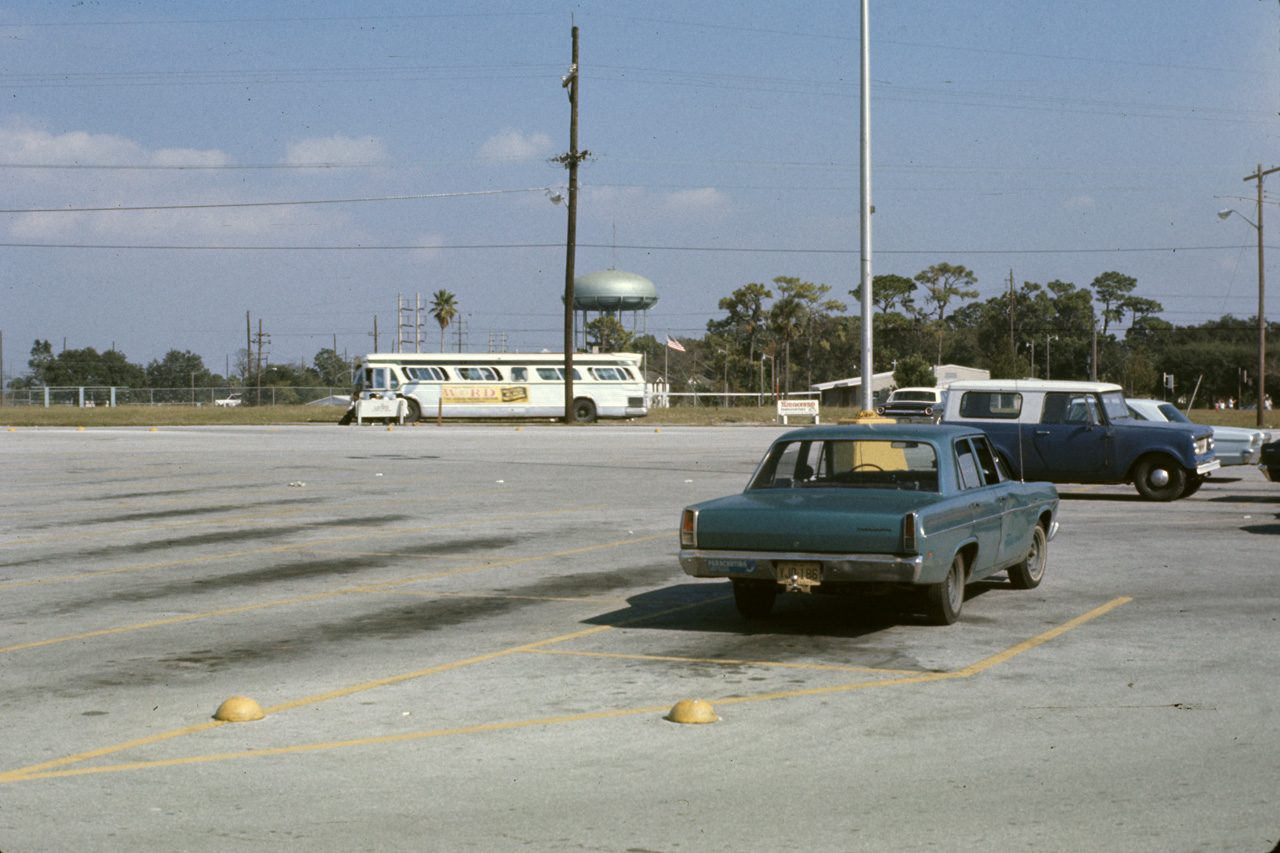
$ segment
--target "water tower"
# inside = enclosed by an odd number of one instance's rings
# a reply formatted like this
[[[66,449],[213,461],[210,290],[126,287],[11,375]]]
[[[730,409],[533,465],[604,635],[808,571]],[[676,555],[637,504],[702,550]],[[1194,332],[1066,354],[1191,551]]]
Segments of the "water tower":
[[[650,309],[658,300],[657,290],[653,282],[643,276],[615,269],[608,269],[586,274],[574,279],[574,311],[583,313],[580,325],[575,322],[575,347],[580,332],[582,336],[581,344],[585,349],[586,339],[586,328],[590,311],[601,316],[619,314],[624,311],[632,312],[632,333],[637,331],[637,315]]]

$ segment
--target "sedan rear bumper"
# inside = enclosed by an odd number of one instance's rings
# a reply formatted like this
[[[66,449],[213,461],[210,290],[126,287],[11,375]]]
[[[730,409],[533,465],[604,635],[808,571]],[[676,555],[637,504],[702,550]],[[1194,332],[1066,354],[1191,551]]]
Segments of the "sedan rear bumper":
[[[682,549],[679,556],[682,569],[690,576],[708,578],[730,578],[787,581],[789,574],[778,563],[821,563],[821,584],[881,582],[919,584],[924,563],[921,555],[907,556],[872,554],[839,554],[796,552],[719,551],[693,549]]]

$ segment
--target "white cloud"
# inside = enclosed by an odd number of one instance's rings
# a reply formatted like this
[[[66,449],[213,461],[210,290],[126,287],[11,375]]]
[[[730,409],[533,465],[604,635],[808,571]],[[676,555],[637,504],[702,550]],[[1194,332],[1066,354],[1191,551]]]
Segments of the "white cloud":
[[[45,165],[144,165],[149,160],[146,152],[138,143],[110,134],[94,134],[78,131],[57,135],[11,120],[0,128],[0,157],[4,162]]]
[[[374,137],[353,138],[341,136],[334,136],[325,138],[315,138],[298,141],[288,146],[285,161],[290,164],[299,165],[330,163],[379,163],[387,160],[388,156],[382,142]]]
[[[672,215],[678,216],[685,215],[708,216],[718,218],[728,214],[730,207],[729,197],[720,190],[709,187],[670,193],[665,200],[665,205]]]
[[[525,162],[548,157],[553,149],[553,143],[549,136],[539,133],[527,135],[515,130],[508,130],[490,138],[480,148],[479,155],[481,159],[510,162]]]
[[[439,247],[445,245],[445,237],[440,233],[424,234],[413,242],[422,248],[413,251],[412,256],[418,260],[425,261],[434,259],[440,254]]]
[[[74,131],[56,135],[17,118],[11,118],[0,127],[0,158],[3,162],[39,165],[123,166],[226,165],[229,161],[227,154],[217,150],[177,149],[160,149],[149,151],[139,143],[113,134],[93,134],[83,131]]]

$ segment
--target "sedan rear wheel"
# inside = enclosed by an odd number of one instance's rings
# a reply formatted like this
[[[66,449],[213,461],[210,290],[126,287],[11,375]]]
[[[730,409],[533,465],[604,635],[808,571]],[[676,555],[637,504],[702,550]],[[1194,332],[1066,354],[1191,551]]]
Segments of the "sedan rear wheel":
[[[1037,525],[1034,530],[1031,547],[1025,559],[1020,563],[1010,568],[1007,573],[1012,586],[1016,589],[1025,590],[1032,589],[1038,586],[1042,580],[1047,561],[1047,539],[1043,526]]]
[[[926,588],[926,614],[929,621],[936,625],[950,625],[958,620],[963,606],[965,589],[965,560],[962,554],[957,553],[945,579],[940,583],[931,585]]]
[[[768,582],[735,579],[732,581],[735,604],[741,616],[750,619],[763,619],[769,616],[777,596],[777,584],[773,582]]]

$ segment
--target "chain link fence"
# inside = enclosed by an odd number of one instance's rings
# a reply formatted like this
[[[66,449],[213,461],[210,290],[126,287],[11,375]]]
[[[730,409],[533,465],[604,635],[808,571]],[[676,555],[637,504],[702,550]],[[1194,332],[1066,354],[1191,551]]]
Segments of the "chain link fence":
[[[3,389],[3,404],[7,406],[72,407],[177,405],[182,406],[241,405],[300,405],[304,404],[346,406],[350,403],[350,389],[345,387],[310,387],[270,386],[247,388],[223,387],[207,388],[136,388],[101,386],[70,386],[66,387],[39,387],[28,389]]]

